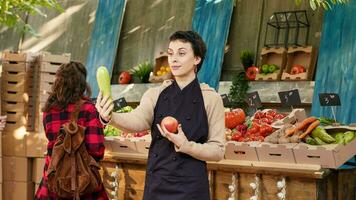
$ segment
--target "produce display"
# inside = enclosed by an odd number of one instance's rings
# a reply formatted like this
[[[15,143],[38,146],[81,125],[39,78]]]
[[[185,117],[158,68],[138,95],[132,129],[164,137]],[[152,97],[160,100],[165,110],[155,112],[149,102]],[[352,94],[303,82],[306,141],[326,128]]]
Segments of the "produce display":
[[[225,112],[225,120],[226,136],[227,140],[230,140],[240,142],[258,141],[262,141],[275,130],[271,125],[274,122],[284,118],[287,114],[278,113],[274,110],[258,111],[252,117],[247,119],[245,114],[242,109],[237,108],[231,111]]]
[[[110,125],[107,125],[104,130],[104,133],[105,137],[111,136],[115,136],[123,138],[137,138],[142,137],[148,135],[149,135],[150,131],[148,130],[143,131],[134,133],[129,133],[116,128]],[[125,113],[130,112],[134,109],[130,106],[126,106],[120,109],[115,111],[115,112],[120,113]]]

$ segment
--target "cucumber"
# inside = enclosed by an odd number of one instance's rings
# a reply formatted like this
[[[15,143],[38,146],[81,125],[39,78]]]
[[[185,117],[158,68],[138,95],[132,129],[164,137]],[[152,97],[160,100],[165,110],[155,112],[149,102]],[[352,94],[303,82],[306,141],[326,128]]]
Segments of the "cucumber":
[[[96,76],[97,80],[100,91],[103,93],[103,96],[109,96],[111,99],[111,91],[110,76],[108,71],[106,67],[105,66],[101,66],[97,69]]]
[[[317,145],[323,145],[328,144],[324,142],[324,141],[317,137],[314,137],[314,139]]]

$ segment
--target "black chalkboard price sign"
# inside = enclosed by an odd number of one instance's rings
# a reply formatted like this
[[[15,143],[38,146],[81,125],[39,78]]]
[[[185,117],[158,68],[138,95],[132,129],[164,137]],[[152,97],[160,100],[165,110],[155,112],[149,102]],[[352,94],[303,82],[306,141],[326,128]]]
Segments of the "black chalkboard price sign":
[[[219,96],[221,96],[223,103],[224,107],[228,107],[230,103],[228,97],[228,95],[226,94],[222,94]]]
[[[301,105],[301,101],[298,89],[296,89],[292,90],[279,92],[278,93],[282,106],[297,106]]]
[[[341,104],[339,95],[335,93],[319,93],[319,101],[322,107],[323,106],[340,106]]]
[[[115,110],[117,110],[127,106],[127,103],[124,97],[123,97],[121,98],[120,98],[116,100],[113,101]]]
[[[249,93],[245,94],[247,95],[246,102],[247,103],[249,107],[256,108],[256,109],[262,107],[262,105],[260,97],[257,91]]]

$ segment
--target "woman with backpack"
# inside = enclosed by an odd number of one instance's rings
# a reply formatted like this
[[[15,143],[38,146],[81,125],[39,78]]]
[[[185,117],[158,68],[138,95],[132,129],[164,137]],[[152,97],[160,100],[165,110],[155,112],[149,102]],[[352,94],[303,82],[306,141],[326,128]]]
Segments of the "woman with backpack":
[[[198,84],[197,73],[201,67],[205,57],[206,47],[201,37],[193,31],[179,31],[171,35],[167,52],[169,65],[175,80],[166,80],[160,87],[148,89],[143,96],[138,107],[130,113],[112,113],[113,106],[111,100],[99,93],[96,105],[103,122],[128,131],[136,132],[151,129],[152,142],[150,146],[147,164],[144,194],[143,200],[210,200],[208,176],[206,161],[218,161],[223,158],[225,149],[224,107],[220,95],[206,84]],[[178,120],[178,133],[171,133],[164,126],[160,127],[161,121],[167,116],[171,116]]]
[[[77,113],[75,118],[76,123],[83,128],[84,135],[83,140],[88,154],[97,161],[101,160],[103,158],[105,149],[104,144],[103,126],[100,121],[98,113],[93,103],[89,101],[89,97],[91,94],[91,90],[86,81],[87,72],[85,66],[78,62],[70,62],[61,66],[56,73],[56,78],[48,99],[43,109],[43,123],[46,136],[48,140],[47,149],[47,154],[45,157],[45,163],[42,180],[36,193],[35,198],[37,200],[48,200],[63,199],[55,192],[49,190],[48,175],[49,167],[52,166],[51,160],[53,152],[57,152],[53,148],[60,144],[58,135],[63,130],[61,130],[71,119],[73,112]],[[102,183],[100,179],[97,189],[90,193],[79,197],[84,200],[107,200],[108,198]],[[60,180],[53,180],[56,182],[60,182]]]

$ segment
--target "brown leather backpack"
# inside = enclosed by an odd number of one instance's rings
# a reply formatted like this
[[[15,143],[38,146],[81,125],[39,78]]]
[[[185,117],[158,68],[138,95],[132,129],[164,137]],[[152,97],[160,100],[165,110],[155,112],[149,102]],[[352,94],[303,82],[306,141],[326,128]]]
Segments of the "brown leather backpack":
[[[49,191],[55,192],[59,198],[67,198],[80,199],[80,196],[92,193],[99,189],[102,182],[99,172],[100,167],[96,161],[87,152],[84,140],[85,127],[79,125],[76,123],[80,108],[84,102],[80,100],[71,116],[71,120],[62,126],[53,149],[50,163],[47,171],[48,183],[48,187]]]

